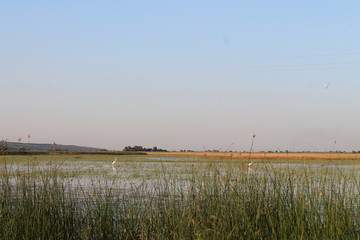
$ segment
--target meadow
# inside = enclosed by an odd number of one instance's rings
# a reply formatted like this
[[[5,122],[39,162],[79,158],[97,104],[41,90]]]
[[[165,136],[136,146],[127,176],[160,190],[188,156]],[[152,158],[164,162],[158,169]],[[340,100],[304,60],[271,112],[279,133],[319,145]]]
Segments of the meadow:
[[[0,164],[0,239],[7,239],[360,239],[360,160],[343,155],[332,158],[319,158],[308,160],[301,158],[274,158],[253,154],[251,159],[224,156],[159,154],[153,155],[66,155],[62,154],[38,155],[18,155],[2,156]],[[113,164],[115,156],[118,160]],[[249,167],[249,162],[255,162]]]

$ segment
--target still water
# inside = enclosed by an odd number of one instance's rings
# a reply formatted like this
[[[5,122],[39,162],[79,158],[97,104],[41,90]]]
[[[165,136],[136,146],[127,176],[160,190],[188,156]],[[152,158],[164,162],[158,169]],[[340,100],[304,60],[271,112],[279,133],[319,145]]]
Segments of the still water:
[[[332,178],[338,178],[337,183],[341,187],[346,183],[346,188],[354,189],[359,193],[360,164],[335,164],[331,162],[325,163],[304,162],[292,163],[272,163],[256,160],[249,166],[250,161],[244,160],[240,161],[231,159],[210,159],[195,157],[129,156],[115,156],[108,156],[84,155],[70,156],[20,156],[8,156],[0,161],[0,168],[2,172],[7,171],[15,182],[17,177],[23,175],[38,177],[40,183],[44,174],[52,174],[61,182],[72,188],[81,188],[82,191],[105,188],[113,188],[125,192],[134,191],[143,192],[155,191],[165,186],[171,190],[178,189],[185,190],[189,187],[194,176],[198,178],[213,180],[215,176],[219,178],[230,178],[234,181],[241,177],[259,177],[266,176],[272,178],[277,177],[284,178],[288,174],[298,176],[299,182],[305,176],[313,181],[315,185],[325,185],[324,177],[331,174]],[[334,183],[330,178],[328,182]]]

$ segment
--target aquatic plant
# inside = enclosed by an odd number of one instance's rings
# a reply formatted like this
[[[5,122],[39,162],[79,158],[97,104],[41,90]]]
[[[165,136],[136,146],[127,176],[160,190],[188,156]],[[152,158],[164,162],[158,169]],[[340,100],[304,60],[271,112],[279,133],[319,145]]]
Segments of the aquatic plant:
[[[106,178],[104,171],[98,176],[91,175],[91,181],[86,184],[80,180],[81,174],[66,175],[57,165],[51,165],[33,174],[26,169],[18,172],[14,167],[3,165],[0,171],[0,239],[359,239],[360,219],[359,179],[358,170],[344,171],[339,168],[281,167],[264,163],[261,169],[259,164],[250,172],[241,165],[228,167],[217,163],[201,164],[189,164],[179,169],[161,163],[157,169],[150,170],[153,175],[142,174],[142,168],[134,167],[136,179],[122,178],[120,170],[113,174],[110,161],[108,162],[111,178]]]

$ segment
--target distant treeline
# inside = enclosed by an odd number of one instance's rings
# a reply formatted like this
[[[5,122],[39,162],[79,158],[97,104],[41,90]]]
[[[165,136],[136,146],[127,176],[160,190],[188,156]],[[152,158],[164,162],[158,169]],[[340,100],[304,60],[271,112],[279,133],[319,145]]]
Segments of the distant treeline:
[[[128,151],[126,152],[132,151],[139,152],[137,151],[148,152],[167,152],[167,150],[161,149],[160,149],[155,146],[152,148],[145,148],[141,146],[136,146],[130,147],[132,146],[127,146],[122,150],[124,151]]]

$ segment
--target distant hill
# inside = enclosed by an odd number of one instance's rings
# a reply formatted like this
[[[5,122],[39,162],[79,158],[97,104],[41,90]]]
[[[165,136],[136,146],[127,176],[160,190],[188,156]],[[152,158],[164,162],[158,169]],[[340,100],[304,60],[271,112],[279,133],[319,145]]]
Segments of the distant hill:
[[[26,150],[41,151],[45,151],[54,150],[54,144],[50,144],[32,143],[11,142],[10,142],[7,142],[7,146],[8,150]],[[94,148],[90,147],[79,146],[73,145],[66,145],[56,144],[55,147],[56,150],[67,151],[103,151],[107,149]],[[0,142],[0,149],[3,148],[3,147],[4,141]]]

